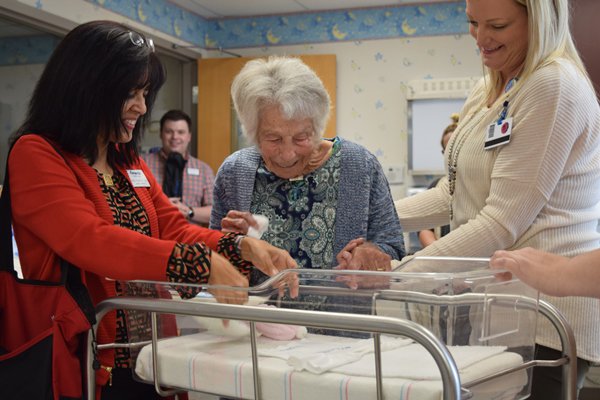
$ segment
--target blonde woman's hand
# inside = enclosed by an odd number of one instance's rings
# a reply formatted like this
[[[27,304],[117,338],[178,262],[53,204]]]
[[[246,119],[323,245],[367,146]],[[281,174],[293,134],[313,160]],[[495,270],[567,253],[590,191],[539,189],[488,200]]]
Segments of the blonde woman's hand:
[[[211,259],[211,268],[208,283],[211,287],[209,291],[216,299],[219,303],[236,304],[246,304],[248,297],[247,289],[248,285],[248,281],[234,266],[230,264],[228,260],[216,252],[212,252]]]
[[[297,264],[287,251],[278,248],[262,240],[246,236],[242,240],[240,246],[241,255],[243,259],[251,263],[262,272],[269,276],[277,275],[282,270],[297,268]],[[285,286],[289,287],[291,297],[297,297],[298,293],[298,276],[294,273],[288,273],[283,276],[282,280],[279,284],[280,292],[284,292]]]

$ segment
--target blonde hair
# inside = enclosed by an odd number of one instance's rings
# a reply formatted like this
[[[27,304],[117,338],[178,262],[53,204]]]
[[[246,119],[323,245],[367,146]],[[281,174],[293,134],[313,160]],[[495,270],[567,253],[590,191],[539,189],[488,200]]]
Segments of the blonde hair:
[[[573,63],[592,88],[593,86],[588,74],[575,46],[570,30],[570,13],[568,0],[513,0],[518,4],[526,8],[528,20],[528,48],[522,72],[516,86],[523,82],[538,69],[552,63],[561,57]],[[488,83],[486,101],[490,103],[501,95],[504,89],[502,78],[499,72],[485,67]]]

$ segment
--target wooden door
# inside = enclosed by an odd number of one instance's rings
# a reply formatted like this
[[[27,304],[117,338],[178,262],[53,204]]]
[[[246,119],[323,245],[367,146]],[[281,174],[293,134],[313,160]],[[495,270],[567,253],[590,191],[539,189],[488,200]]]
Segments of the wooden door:
[[[198,63],[198,125],[197,129],[198,141],[197,155],[199,159],[209,164],[215,173],[226,157],[233,152],[232,143],[232,102],[230,96],[230,86],[235,76],[248,61],[254,58],[236,58],[200,59]],[[304,55],[299,57],[319,75],[329,93],[331,100],[331,108],[330,117],[325,132],[325,137],[334,137],[336,133],[336,55]]]

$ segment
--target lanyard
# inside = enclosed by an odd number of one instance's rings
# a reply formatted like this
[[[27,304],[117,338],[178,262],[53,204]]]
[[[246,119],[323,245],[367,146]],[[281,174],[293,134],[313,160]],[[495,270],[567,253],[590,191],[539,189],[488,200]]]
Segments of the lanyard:
[[[502,123],[506,118],[508,110],[509,103],[508,98],[504,101],[502,110],[501,111],[499,117],[497,121],[497,125],[501,125]],[[512,89],[512,88],[518,80],[519,78],[517,77],[513,77],[515,78],[510,79],[507,84],[504,90],[504,93],[506,93]]]

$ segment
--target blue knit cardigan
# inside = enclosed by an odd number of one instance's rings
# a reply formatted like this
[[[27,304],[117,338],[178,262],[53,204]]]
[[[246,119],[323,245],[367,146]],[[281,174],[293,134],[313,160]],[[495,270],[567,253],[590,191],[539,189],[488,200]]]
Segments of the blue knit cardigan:
[[[341,150],[341,159],[334,245],[334,254],[338,254],[350,240],[361,237],[376,244],[394,259],[401,259],[405,254],[402,231],[387,181],[380,164],[374,155],[362,146],[340,138]],[[217,172],[214,189],[210,228],[221,229],[221,220],[230,210],[249,211],[251,203],[257,169],[261,160],[261,155],[255,146],[236,151],[226,159]],[[336,259],[329,267],[335,266]]]

